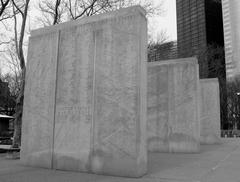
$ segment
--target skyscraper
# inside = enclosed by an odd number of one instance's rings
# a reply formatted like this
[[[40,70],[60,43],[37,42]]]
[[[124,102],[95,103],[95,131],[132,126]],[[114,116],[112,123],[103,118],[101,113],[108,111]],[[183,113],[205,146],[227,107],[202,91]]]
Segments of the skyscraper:
[[[177,6],[176,4],[177,14],[177,31],[178,57],[183,57],[198,56],[205,49],[206,49],[209,44],[215,44],[220,46],[224,46],[223,34],[222,11],[221,2],[217,0],[176,0]],[[209,66],[207,61],[205,62],[199,62],[200,72],[200,78],[205,78],[209,77]]]
[[[222,9],[223,15],[224,33],[225,50],[226,70],[226,74],[227,82],[228,90],[227,88],[228,95],[227,99],[228,107],[228,120],[230,124],[230,128],[235,129],[240,129],[239,115],[240,111],[240,99],[239,95],[240,87],[240,35],[240,0],[222,0]]]
[[[224,33],[225,49],[226,69],[226,73],[227,81],[231,81],[235,78],[240,76],[240,1],[238,0],[222,0],[223,21],[224,27]]]
[[[177,30],[178,48],[178,52],[181,57],[188,57],[198,53],[198,50],[206,46],[206,34],[204,6],[204,0],[178,0],[176,1],[177,5]]]

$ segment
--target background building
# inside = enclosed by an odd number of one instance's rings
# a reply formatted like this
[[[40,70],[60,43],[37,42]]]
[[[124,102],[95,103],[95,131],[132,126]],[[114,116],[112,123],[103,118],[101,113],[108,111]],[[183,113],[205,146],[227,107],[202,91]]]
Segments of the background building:
[[[226,76],[228,81],[230,81],[234,79],[234,77],[240,76],[240,0],[222,0],[223,21],[224,25],[224,36],[225,44],[226,72]]]
[[[178,57],[182,57],[199,56],[204,53],[208,45],[213,44],[224,47],[223,29],[222,16],[222,9],[220,1],[214,0],[176,0],[177,20],[177,35],[178,53]],[[200,78],[209,78],[209,65],[208,61],[199,61],[200,73]]]
[[[205,15],[205,13],[204,0],[176,0],[177,6],[176,4],[177,16],[177,33],[178,47],[178,51],[179,57],[187,57],[192,56],[198,54],[199,50],[206,47],[207,44],[206,39]]]
[[[226,67],[227,89],[227,99],[228,129],[236,129],[240,130],[240,0],[222,0],[222,7],[223,17],[224,31],[225,51]]]
[[[175,59],[178,58],[177,55],[177,41],[169,41],[171,42],[167,42],[159,44],[149,45],[148,48],[148,60],[149,62],[165,60],[171,59]]]

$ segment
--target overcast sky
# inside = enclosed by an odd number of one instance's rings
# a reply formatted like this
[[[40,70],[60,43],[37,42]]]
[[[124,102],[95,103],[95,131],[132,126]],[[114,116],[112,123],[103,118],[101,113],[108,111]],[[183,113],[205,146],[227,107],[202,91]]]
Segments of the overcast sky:
[[[150,35],[151,33],[154,40],[154,38],[156,39],[158,33],[162,31],[166,31],[168,38],[169,41],[178,39],[177,38],[176,21],[176,0],[164,0],[164,2],[163,6],[164,12],[161,16],[157,15],[148,19],[149,21],[149,29]],[[31,15],[28,20],[28,25],[31,27],[26,27],[26,30],[30,30],[38,28],[39,27],[35,25],[39,24],[33,21],[36,20],[35,16],[40,15],[39,11],[34,8],[34,5],[36,8],[37,2],[40,0],[33,0],[29,2],[32,3],[32,4],[29,15]],[[7,72],[9,72],[8,71],[7,67],[6,67],[3,59],[0,59],[0,67],[4,69],[2,69],[3,74]],[[156,4],[161,0],[153,0]],[[25,38],[28,39],[28,35],[26,35]],[[11,30],[9,33],[12,32]]]
[[[176,18],[176,0],[165,0],[163,5],[164,11],[165,11],[163,15],[159,16],[154,16],[156,17],[149,18],[150,28],[153,30],[151,30],[154,35],[155,37],[157,33],[158,32],[165,29],[169,37],[169,40],[175,40],[177,39],[177,35]],[[160,0],[154,0],[156,2]]]
[[[157,33],[162,31],[166,31],[169,38],[169,40],[175,40],[177,39],[176,23],[176,0],[162,0],[164,1],[163,6],[164,12],[161,16],[157,15],[149,18],[149,30],[153,36],[154,37],[156,37]],[[30,29],[34,29],[37,28],[36,25],[37,23],[32,20],[36,20],[35,16],[39,15],[39,11],[33,8],[32,7],[32,12],[28,14],[34,15],[29,18],[32,19],[30,27]],[[35,8],[37,5],[38,0],[34,0],[30,1]],[[159,0],[153,0],[155,4],[157,4],[161,1]]]
[[[177,33],[176,16],[176,0],[166,0],[165,4],[166,12],[166,16],[164,17],[160,17],[158,20],[159,25],[160,29],[162,27],[166,29],[169,35],[171,40],[176,40],[177,38]]]

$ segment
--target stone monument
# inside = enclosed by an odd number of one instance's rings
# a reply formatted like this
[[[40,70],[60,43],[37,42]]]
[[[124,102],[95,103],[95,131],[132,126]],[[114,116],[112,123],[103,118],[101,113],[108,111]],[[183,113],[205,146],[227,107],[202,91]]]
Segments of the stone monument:
[[[200,129],[200,135],[201,143],[204,144],[218,144],[221,142],[220,137],[221,136],[220,129],[220,102],[219,87],[219,83],[217,78],[212,78],[210,79],[200,79]]]
[[[199,151],[200,135],[199,112],[199,108],[198,104],[199,100],[199,81],[198,64],[196,58],[182,58],[184,59],[169,60],[165,61],[153,62],[148,62],[148,76],[147,107],[147,113],[148,145],[148,150],[152,152],[183,152],[190,153]]]
[[[138,5],[113,12],[102,14],[33,31],[30,38],[29,45],[24,105],[21,154],[21,161],[26,165],[65,170],[69,170],[121,176],[136,177],[143,176],[147,172],[146,121],[147,105],[146,101],[147,75],[147,59],[146,55],[147,47],[147,21],[145,17],[145,10]]]

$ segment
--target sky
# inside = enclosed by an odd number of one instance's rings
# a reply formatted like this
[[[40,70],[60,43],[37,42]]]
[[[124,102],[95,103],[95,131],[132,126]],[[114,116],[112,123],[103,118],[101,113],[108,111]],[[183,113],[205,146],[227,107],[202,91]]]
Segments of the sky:
[[[176,0],[164,0],[163,7],[164,11],[162,15],[149,18],[149,21],[151,32],[152,30],[151,35],[152,33],[154,37],[156,37],[158,32],[162,31],[166,31],[169,38],[168,37],[169,42],[171,40],[176,40],[177,38],[177,34],[176,15]],[[156,3],[160,0],[154,0]]]
[[[148,22],[149,26],[148,25],[149,30],[149,34],[151,34],[152,39],[155,40],[157,39],[157,35],[162,31],[165,31],[167,35],[168,39],[167,38],[168,41],[175,40],[177,39],[176,16],[176,0],[163,0],[163,6],[160,8],[163,8],[163,12],[161,15],[157,15],[148,18]],[[31,25],[25,29],[29,30],[37,28],[36,25],[35,27],[36,23],[37,22],[31,21],[40,13],[36,11],[37,10],[33,8],[29,11],[33,11],[30,14],[34,15],[30,17],[29,16],[28,25]],[[4,74],[5,73],[9,71],[5,65],[7,64],[1,59],[0,60],[0,68],[4,68],[5,69],[1,70]],[[29,1],[36,7],[38,0],[34,0],[33,1]],[[158,4],[161,0],[152,0],[155,2],[154,3]],[[29,34],[25,36],[27,40],[29,35]]]
[[[176,0],[153,0],[154,4],[159,4],[159,2],[163,1],[163,7],[160,7],[163,9],[163,13],[160,15],[155,15],[154,17],[150,17],[148,18],[149,22],[149,31],[151,35],[152,33],[153,39],[156,39],[158,32],[165,31],[167,32],[167,37],[168,35],[169,40],[175,40],[177,39],[176,21]],[[33,8],[33,11],[35,11],[30,13],[33,14],[36,16],[40,13],[38,12]],[[32,21],[31,23],[33,26],[29,28],[36,28],[36,23]],[[33,4],[36,8],[38,0],[33,0],[35,1],[32,1]],[[34,15],[31,19],[35,19]]]

